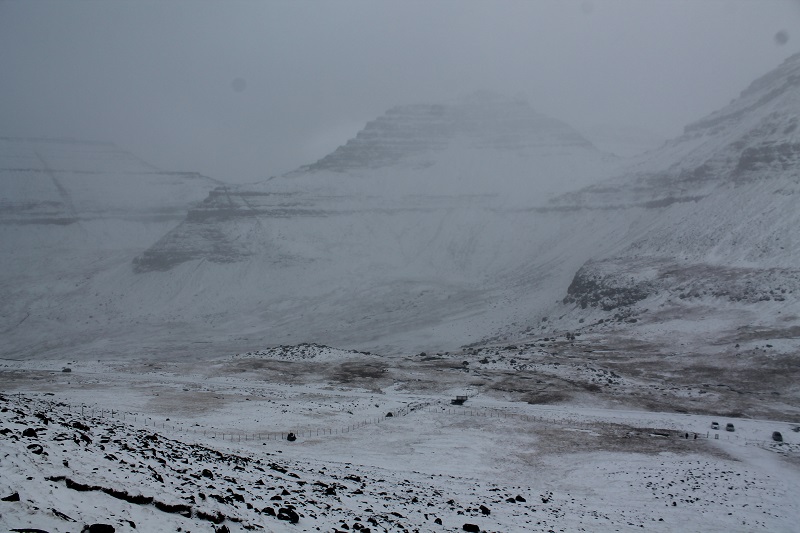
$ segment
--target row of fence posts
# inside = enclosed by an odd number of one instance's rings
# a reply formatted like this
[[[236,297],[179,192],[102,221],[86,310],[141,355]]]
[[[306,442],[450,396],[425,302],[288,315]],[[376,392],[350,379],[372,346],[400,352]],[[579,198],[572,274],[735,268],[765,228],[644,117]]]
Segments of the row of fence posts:
[[[518,417],[528,421],[536,421],[556,424],[588,427],[598,425],[569,419],[510,413],[488,409],[445,408],[432,406],[429,402],[402,408],[392,412],[392,416],[404,416],[415,410],[425,410],[429,413],[496,418]],[[243,436],[245,442],[252,440],[285,440],[290,432],[273,432],[246,434],[238,434],[213,431],[204,428],[202,434],[207,437],[224,440],[241,442]],[[376,417],[369,420],[365,420],[340,428],[327,428],[311,430],[305,430],[293,432],[295,436],[300,437],[343,435],[367,425],[380,423],[385,417]],[[133,417],[133,422],[138,424],[138,418],[142,418],[146,427],[150,427],[151,420],[153,428],[159,428],[157,420],[132,413],[121,411],[99,409],[99,417],[104,419],[108,416],[126,421],[129,417]],[[167,425],[165,421],[160,423],[160,429],[169,429],[200,434],[194,426],[189,429],[183,428],[174,424]],[[770,440],[742,439],[737,435],[726,434],[727,440],[733,437],[738,441],[747,444],[760,444]],[[82,418],[86,418],[87,412],[90,418],[94,418],[95,412],[94,408],[89,409],[81,403],[80,412]],[[696,435],[699,439],[704,437],[701,433],[691,432],[682,432],[691,436]],[[72,406],[68,404],[61,404],[66,406],[68,412],[72,413]],[[719,433],[714,433],[714,440],[720,440]],[[17,399],[21,404],[22,396],[20,392]],[[707,432],[704,438],[710,439],[710,432]],[[53,402],[49,402],[52,411]]]
[[[285,440],[290,433],[300,437],[343,435],[367,425],[380,423],[384,418],[374,417],[339,428],[319,428],[312,430],[302,430],[291,432],[275,432],[235,434],[208,430],[204,428],[202,434],[207,437],[239,442],[253,440]],[[164,422],[158,423],[155,419],[121,411],[98,409],[99,419],[107,416],[125,421],[132,417],[134,423],[139,423],[138,418],[142,418],[146,428],[151,426],[157,429],[168,429],[199,434],[199,432],[195,427],[185,428]],[[424,407],[429,404],[407,406],[391,412],[393,416],[404,416],[413,411]],[[95,417],[95,409],[80,405],[80,414],[83,419]],[[68,412],[72,413],[72,404],[61,404],[66,406]],[[49,402],[51,411],[53,408],[53,402]],[[19,398],[21,403],[21,392]]]

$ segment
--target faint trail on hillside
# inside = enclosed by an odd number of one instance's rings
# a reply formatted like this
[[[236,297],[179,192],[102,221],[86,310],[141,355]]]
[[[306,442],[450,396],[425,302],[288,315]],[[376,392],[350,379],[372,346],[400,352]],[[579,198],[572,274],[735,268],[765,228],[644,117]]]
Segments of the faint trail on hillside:
[[[18,321],[15,325],[11,326],[3,331],[2,333],[7,333],[17,328],[29,318],[31,313],[28,311],[22,319]]]
[[[78,215],[76,210],[70,193],[61,183],[57,177],[56,174],[41,154],[37,151],[33,152],[39,160],[42,166],[42,170],[48,175],[58,191],[62,201],[72,218],[76,221],[78,220]]]

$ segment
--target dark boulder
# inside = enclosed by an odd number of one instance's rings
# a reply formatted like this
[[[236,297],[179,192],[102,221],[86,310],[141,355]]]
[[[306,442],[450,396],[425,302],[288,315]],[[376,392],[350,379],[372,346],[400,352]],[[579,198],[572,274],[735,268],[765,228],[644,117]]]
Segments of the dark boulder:
[[[115,529],[112,525],[106,524],[97,523],[90,525],[85,525],[81,533],[114,533]]]
[[[209,512],[205,512],[201,510],[196,510],[196,517],[213,523],[214,524],[219,524],[223,522],[226,518],[226,516],[218,511]]]
[[[34,454],[40,455],[44,453],[44,450],[42,446],[38,444],[29,444],[27,448]]]
[[[72,427],[79,430],[88,432],[89,430],[90,432],[90,427],[83,423],[79,421],[73,421],[72,423]]]
[[[85,492],[90,491],[99,490],[99,487],[95,486],[88,485],[78,482],[72,480],[66,477],[65,481],[67,488],[81,492]]]
[[[280,508],[277,514],[277,518],[280,520],[288,521],[291,523],[295,524],[299,522],[299,516],[295,510],[288,508]]]
[[[469,523],[465,523],[462,528],[463,530],[464,531],[472,533],[480,533],[480,527],[474,524]]]
[[[20,501],[20,497],[18,492],[16,492],[8,496],[1,498],[0,500],[8,502],[15,502]]]

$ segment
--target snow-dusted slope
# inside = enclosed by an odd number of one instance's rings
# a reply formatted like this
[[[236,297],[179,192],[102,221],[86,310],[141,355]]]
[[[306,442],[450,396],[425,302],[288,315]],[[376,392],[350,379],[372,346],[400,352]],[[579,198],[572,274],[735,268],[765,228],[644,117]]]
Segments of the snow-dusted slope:
[[[757,80],[728,106],[687,127],[685,133],[635,167],[630,175],[558,199],[558,209],[580,211],[617,209],[628,213],[639,230],[626,245],[608,250],[583,266],[572,282],[564,303],[606,311],[591,319],[615,317],[614,321],[640,320],[635,329],[641,334],[650,329],[682,329],[703,317],[703,325],[688,328],[687,335],[701,334],[709,340],[725,335],[733,345],[742,329],[759,327],[764,339],[797,338],[800,286],[800,118],[800,55],[795,55],[774,71]],[[589,319],[586,311],[567,312],[567,322],[577,313]],[[714,315],[720,319],[715,325],[707,321]]]
[[[62,372],[65,361],[3,362],[0,366],[0,529],[75,533],[84,524],[109,524],[118,532],[155,531],[333,531],[390,532],[529,531],[794,531],[800,512],[798,503],[800,427],[782,418],[748,419],[704,412],[732,402],[784,412],[771,397],[761,401],[718,386],[693,390],[631,377],[628,371],[580,361],[566,343],[558,342],[559,357],[553,347],[517,346],[449,357],[379,357],[316,346],[286,346],[237,357],[199,361],[66,362],[71,372]],[[452,393],[462,394],[465,379],[476,385],[464,406],[451,405]],[[672,406],[700,406],[702,413],[675,413]],[[570,406],[547,404],[574,395]],[[530,395],[529,402],[502,398],[509,395]],[[652,402],[669,411],[637,409]],[[771,440],[772,431],[781,431],[783,443]]]
[[[44,226],[57,236],[50,245],[60,245],[66,248],[118,248],[147,246],[180,220],[191,203],[202,199],[219,182],[194,173],[160,171],[110,143],[48,139],[0,138],[0,226],[3,232],[3,247],[27,247],[24,237],[31,226]],[[65,227],[65,231],[53,232],[53,226]],[[63,240],[67,234],[75,234],[67,243]]]
[[[93,339],[103,334],[86,329],[87,323],[103,316],[105,301],[90,300],[87,286],[93,276],[121,265],[128,265],[134,257],[179,223],[191,203],[202,200],[219,182],[197,174],[160,171],[110,143],[47,139],[1,138],[0,143],[0,285],[0,327],[4,340],[3,352],[8,356],[21,348],[29,355],[40,351],[43,346],[57,346],[63,335]]]

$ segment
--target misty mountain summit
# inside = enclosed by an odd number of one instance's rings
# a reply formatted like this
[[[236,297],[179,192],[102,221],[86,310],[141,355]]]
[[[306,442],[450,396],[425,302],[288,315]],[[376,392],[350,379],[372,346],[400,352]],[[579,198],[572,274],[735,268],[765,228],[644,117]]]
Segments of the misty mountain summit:
[[[378,224],[355,222],[378,232],[383,224],[391,232],[402,231],[401,217],[420,225],[428,218],[434,228],[441,223],[440,217],[456,209],[481,209],[528,208],[544,204],[547,199],[611,175],[618,166],[616,158],[602,153],[570,126],[534,111],[527,103],[480,92],[454,103],[397,106],[367,124],[355,137],[318,161],[285,175],[252,185],[220,187],[189,212],[185,222],[137,259],[136,271],[166,270],[189,260],[204,259],[224,264],[261,254],[265,268],[273,262],[325,260],[325,252],[317,256],[286,250],[277,261],[274,254],[284,246],[278,242],[265,242],[261,230],[286,224],[297,229],[299,220],[309,221],[299,226],[319,225],[331,228],[342,222],[348,229],[335,238],[344,246],[349,234],[357,240],[350,245],[364,247],[369,241],[354,228],[354,217],[392,215]],[[328,248],[318,237],[303,238],[310,253],[315,241]],[[406,234],[430,234],[420,227]],[[241,230],[246,226],[251,238],[242,238]]]
[[[399,165],[420,169],[435,165],[446,149],[456,147],[475,150],[498,150],[523,157],[535,149],[563,149],[573,147],[591,149],[591,143],[565,123],[536,112],[524,101],[510,99],[491,93],[479,92],[448,104],[426,104],[399,106],[388,110],[386,114],[370,122],[352,139],[315,163],[301,168],[301,171],[365,171]]]

